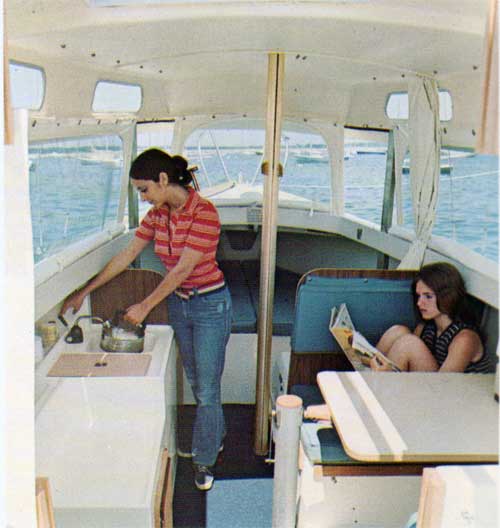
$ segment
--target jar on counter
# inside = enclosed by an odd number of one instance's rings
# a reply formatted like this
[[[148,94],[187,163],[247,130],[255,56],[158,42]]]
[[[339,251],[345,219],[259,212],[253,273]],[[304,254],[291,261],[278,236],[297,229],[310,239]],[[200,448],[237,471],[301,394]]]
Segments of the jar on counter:
[[[53,346],[57,341],[59,337],[59,332],[55,321],[51,320],[41,326],[41,331],[42,345],[45,350],[47,350]]]

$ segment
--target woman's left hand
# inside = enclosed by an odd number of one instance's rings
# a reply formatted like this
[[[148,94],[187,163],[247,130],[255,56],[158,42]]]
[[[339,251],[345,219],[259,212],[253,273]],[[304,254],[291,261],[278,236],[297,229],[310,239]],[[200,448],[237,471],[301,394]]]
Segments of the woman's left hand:
[[[138,325],[142,323],[147,316],[150,310],[145,307],[143,303],[139,303],[129,307],[126,311],[125,316],[124,314],[124,319],[133,324]]]

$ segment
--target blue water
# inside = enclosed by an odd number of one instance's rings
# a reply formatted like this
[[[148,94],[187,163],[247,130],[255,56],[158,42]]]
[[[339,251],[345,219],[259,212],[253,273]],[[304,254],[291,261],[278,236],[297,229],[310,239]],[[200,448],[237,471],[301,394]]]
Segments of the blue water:
[[[53,156],[40,154],[33,148],[30,152],[31,169],[30,174],[34,247],[36,262],[88,234],[96,233],[116,218],[119,196],[121,164],[90,162],[79,159],[77,152],[66,155],[60,152]],[[498,260],[498,157],[476,155],[447,160],[453,166],[450,174],[441,173],[438,213],[433,233],[453,239],[494,261]],[[345,161],[345,211],[379,225],[382,211],[386,156],[378,154],[356,154]],[[204,151],[201,161],[196,150],[188,150],[189,161],[199,166],[198,179],[202,187],[226,181],[225,170],[232,180],[263,182],[259,167],[262,157],[250,149],[243,151],[222,149],[225,169],[213,149]],[[329,203],[330,185],[330,167],[328,163],[302,163],[290,153],[279,185],[282,190],[324,203]],[[404,175],[403,185],[404,203],[404,226],[413,227],[408,177]],[[121,154],[116,151],[117,160]]]

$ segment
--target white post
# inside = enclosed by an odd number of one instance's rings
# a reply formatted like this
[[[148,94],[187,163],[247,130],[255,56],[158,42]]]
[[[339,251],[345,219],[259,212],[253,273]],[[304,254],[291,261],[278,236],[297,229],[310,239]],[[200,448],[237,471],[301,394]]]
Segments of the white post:
[[[274,435],[275,439],[275,458],[274,479],[272,528],[294,528],[296,523],[297,497],[298,463],[300,432],[300,428],[302,421],[302,399],[293,395],[282,395],[277,398],[276,405],[276,415]]]

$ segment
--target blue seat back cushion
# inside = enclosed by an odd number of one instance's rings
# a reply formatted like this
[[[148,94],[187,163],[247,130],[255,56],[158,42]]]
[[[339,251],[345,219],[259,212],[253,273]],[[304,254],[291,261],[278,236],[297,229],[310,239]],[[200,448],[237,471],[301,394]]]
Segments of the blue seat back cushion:
[[[413,328],[415,324],[415,316],[411,291],[411,280],[397,280],[373,278],[344,278],[309,276],[299,289],[295,309],[294,325],[291,342],[293,352],[342,352],[329,330],[330,313],[333,306],[346,303],[354,325],[372,344],[376,343],[386,329],[395,324],[403,324]]]
[[[230,290],[233,308],[232,317],[232,333],[255,333],[257,325],[257,318],[255,310],[253,306],[249,289],[239,261],[220,261],[219,265],[223,272]]]
[[[224,274],[225,278],[230,290],[233,306],[232,333],[255,333],[257,329],[257,316],[259,304],[259,292],[260,266],[258,261],[224,261],[219,261],[219,265]],[[294,309],[296,286],[301,276],[277,267],[275,278],[275,292],[273,316],[273,335],[284,336],[291,336],[294,318]]]
[[[275,273],[275,285],[273,309],[273,335],[278,336],[288,336],[292,334],[294,318],[294,310],[296,287],[301,275],[280,268],[276,268]],[[255,313],[258,313],[260,291],[259,287],[260,271],[260,263],[257,261],[242,261],[241,265],[249,290]]]

